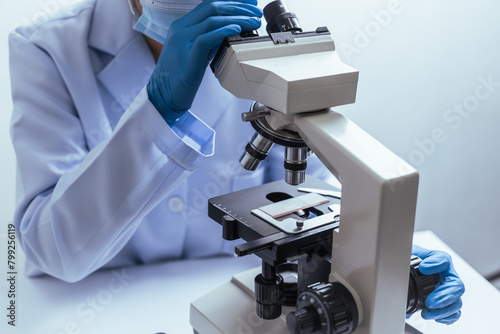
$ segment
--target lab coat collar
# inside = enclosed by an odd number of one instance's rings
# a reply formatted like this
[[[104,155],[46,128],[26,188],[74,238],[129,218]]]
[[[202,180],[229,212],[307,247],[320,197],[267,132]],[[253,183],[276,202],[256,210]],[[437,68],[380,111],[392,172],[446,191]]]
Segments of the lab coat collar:
[[[116,102],[120,105],[123,110],[126,110],[135,98],[148,82],[155,68],[155,61],[145,40],[142,35],[136,35],[97,76],[98,79],[113,96]]]
[[[125,47],[126,47],[133,38],[141,34],[133,29],[133,16],[130,10],[129,5],[126,0],[96,0],[96,4],[92,21],[89,33],[89,37],[88,41],[90,46],[112,55],[115,56]]]
[[[142,34],[132,29],[133,17],[128,4],[126,0],[97,0],[89,35],[89,46],[114,56],[113,60],[97,74],[97,78],[108,90],[122,109],[126,109],[148,81],[155,67],[155,62],[150,50]]]

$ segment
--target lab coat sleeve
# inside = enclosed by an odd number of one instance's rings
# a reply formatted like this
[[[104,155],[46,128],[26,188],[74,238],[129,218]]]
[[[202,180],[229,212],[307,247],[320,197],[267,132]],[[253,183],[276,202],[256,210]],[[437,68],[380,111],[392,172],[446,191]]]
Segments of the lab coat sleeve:
[[[69,282],[78,281],[104,265],[118,253],[131,237],[143,218],[212,154],[215,134],[209,127],[190,113],[185,114],[173,129],[169,128],[149,100],[145,88],[137,97],[108,138],[89,151],[79,114],[92,112],[92,110],[76,110],[70,94],[56,65],[49,55],[15,31],[10,37],[11,54],[10,61],[14,108],[11,126],[11,136],[18,161],[15,222],[20,243],[29,261],[42,271]]]

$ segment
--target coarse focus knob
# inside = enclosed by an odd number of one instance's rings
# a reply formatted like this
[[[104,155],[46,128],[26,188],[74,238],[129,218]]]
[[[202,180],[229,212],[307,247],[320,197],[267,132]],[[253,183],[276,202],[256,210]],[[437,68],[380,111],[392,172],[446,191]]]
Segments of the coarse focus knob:
[[[419,266],[422,261],[419,257],[412,255],[410,266],[410,277],[409,284],[407,305],[407,309],[406,313],[411,314],[423,309],[425,306],[425,300],[430,293],[436,288],[440,281],[440,277],[439,273],[432,275],[423,275],[419,270]]]
[[[349,290],[339,283],[316,283],[311,285],[299,295],[297,303],[297,310],[289,313],[287,317],[287,327],[291,334],[350,334],[357,328],[358,322],[358,310],[354,299]]]

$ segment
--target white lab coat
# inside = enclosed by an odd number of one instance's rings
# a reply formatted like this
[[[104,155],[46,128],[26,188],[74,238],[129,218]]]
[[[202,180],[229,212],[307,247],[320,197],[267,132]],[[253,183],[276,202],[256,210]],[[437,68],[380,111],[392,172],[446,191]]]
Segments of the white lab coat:
[[[251,101],[237,99],[221,88],[211,72],[207,72],[191,110],[171,130],[150,102],[144,89],[155,66],[154,60],[142,35],[132,29],[132,16],[125,0],[87,0],[62,11],[39,27],[23,27],[11,34],[11,77],[14,106],[11,134],[18,162],[15,222],[20,243],[27,257],[29,276],[43,272],[70,282],[77,281],[101,267],[120,266],[182,258],[209,256],[232,252],[232,247],[222,240],[220,226],[206,217],[208,198],[255,185],[284,176],[282,162],[275,163],[275,169],[262,168],[252,173],[244,171],[238,164],[238,159],[254,130],[240,120],[240,114],[248,110]]]

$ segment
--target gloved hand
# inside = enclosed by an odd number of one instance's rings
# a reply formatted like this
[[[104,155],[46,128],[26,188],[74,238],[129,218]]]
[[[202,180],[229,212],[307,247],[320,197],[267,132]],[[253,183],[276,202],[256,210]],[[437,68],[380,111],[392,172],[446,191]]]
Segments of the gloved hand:
[[[193,10],[173,23],[169,30],[167,38],[155,69],[149,82],[147,88],[149,99],[165,120],[172,127],[177,119],[181,116],[191,107],[198,89],[202,81],[206,68],[218,49],[225,37],[238,34],[242,31],[253,30],[259,28],[261,24],[262,10],[256,6],[258,0],[205,0]]]
[[[431,275],[436,273],[440,273],[440,285],[426,298],[425,303],[426,307],[422,310],[421,315],[423,319],[430,320],[434,319],[437,323],[452,324],[460,318],[462,304],[461,297],[465,290],[463,283],[454,269],[450,255],[443,251],[429,250],[414,245],[412,249],[412,254],[417,256],[422,259],[419,268],[420,272],[425,275]]]

